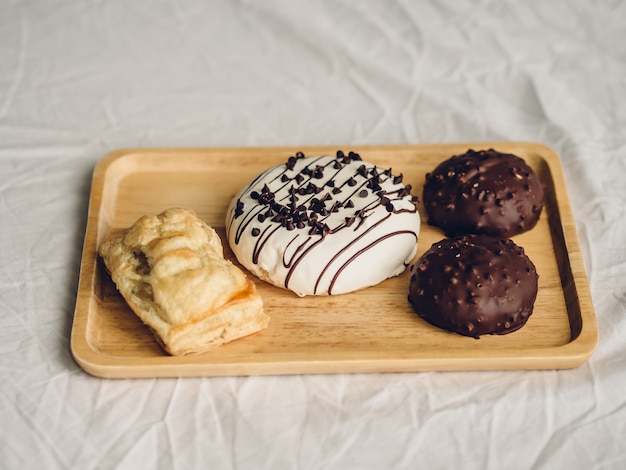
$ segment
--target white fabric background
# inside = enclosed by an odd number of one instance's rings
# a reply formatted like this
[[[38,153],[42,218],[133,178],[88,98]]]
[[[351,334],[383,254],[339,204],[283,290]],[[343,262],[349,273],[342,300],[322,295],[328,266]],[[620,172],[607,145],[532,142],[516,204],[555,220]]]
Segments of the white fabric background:
[[[0,468],[238,468],[366,469],[409,468],[525,469],[530,468],[626,468],[626,184],[626,3],[619,1],[308,1],[0,1]],[[601,341],[590,361],[571,371],[376,374],[135,380],[101,380],[85,374],[70,357],[69,344],[91,175],[95,163],[112,149],[135,146],[223,146],[405,144],[519,140],[546,143],[561,155],[598,318]]]

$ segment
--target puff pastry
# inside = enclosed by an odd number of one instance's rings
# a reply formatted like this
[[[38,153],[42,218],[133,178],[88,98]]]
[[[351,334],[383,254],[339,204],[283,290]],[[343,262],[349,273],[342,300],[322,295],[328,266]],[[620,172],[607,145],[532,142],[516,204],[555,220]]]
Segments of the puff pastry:
[[[263,311],[263,304],[254,284],[242,271],[223,256],[223,247],[218,234],[191,210],[180,208],[171,208],[157,215],[143,216],[121,235],[113,236],[101,245],[99,252],[117,288],[133,311],[154,333],[156,338],[165,350],[172,355],[202,353],[222,344],[262,330],[269,324],[269,318]]]

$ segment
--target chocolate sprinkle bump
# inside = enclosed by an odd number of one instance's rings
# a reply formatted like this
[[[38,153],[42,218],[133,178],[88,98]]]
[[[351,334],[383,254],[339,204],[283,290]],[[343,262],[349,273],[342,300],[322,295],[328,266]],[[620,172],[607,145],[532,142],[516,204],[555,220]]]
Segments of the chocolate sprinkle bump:
[[[432,245],[417,261],[410,281],[409,300],[419,316],[435,326],[467,336],[478,337],[485,334],[506,334],[521,328],[531,316],[538,289],[538,276],[534,265],[522,248],[509,239],[502,239],[485,235],[470,234],[445,239]]]
[[[466,233],[481,233],[501,237],[510,237],[529,230],[536,225],[544,204],[544,189],[538,175],[518,156],[490,149],[480,151],[468,150],[465,154],[454,156],[438,165],[433,171],[427,174],[423,192],[423,197],[429,224],[439,227],[449,236]]]

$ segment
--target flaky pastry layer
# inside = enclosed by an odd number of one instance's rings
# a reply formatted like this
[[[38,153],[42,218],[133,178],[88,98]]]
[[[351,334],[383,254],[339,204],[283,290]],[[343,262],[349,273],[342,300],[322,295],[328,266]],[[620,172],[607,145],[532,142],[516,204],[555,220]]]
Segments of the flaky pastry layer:
[[[267,327],[270,318],[263,312],[263,304],[254,284],[242,271],[223,256],[223,247],[218,234],[191,210],[182,208],[171,208],[157,215],[142,216],[126,231],[105,241],[101,246],[99,252],[117,288],[133,311],[154,333],[158,341],[169,354],[176,355],[202,353],[223,344],[259,331]]]

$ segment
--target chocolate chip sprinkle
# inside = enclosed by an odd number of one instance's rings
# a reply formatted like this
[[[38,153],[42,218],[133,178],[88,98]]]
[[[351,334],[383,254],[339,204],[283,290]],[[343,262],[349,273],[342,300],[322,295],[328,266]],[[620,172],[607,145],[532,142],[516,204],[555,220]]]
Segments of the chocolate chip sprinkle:
[[[378,205],[383,206],[389,214],[397,210],[393,201],[408,198],[416,212],[418,197],[410,195],[411,185],[402,186],[389,192],[382,190],[382,184],[401,185],[402,175],[394,176],[390,167],[384,170],[370,164],[360,164],[355,171],[340,183],[336,182],[336,175],[340,174],[348,163],[362,160],[358,153],[351,151],[347,154],[339,149],[332,161],[313,160],[295,174],[292,173],[300,159],[306,158],[302,152],[298,152],[287,159],[283,172],[276,177],[283,186],[279,188],[266,181],[260,189],[251,187],[248,195],[260,205],[267,207],[265,211],[256,213],[256,221],[263,223],[269,220],[282,226],[291,231],[309,226],[309,234],[324,234],[341,227],[333,229],[322,221],[331,215],[347,209],[352,209],[356,206],[350,198],[356,196],[364,199],[373,194],[379,198]],[[364,220],[370,211],[362,209],[353,214],[344,217],[346,227],[353,224],[356,218]],[[238,201],[235,210],[235,217],[241,216],[244,212],[243,201]],[[350,191],[347,197],[340,198],[346,187],[358,187],[355,192]],[[358,178],[364,178],[366,181],[359,182]],[[325,187],[328,191],[322,192]],[[319,185],[314,182],[319,180]]]
[[[241,216],[243,213],[244,205],[242,201],[241,200],[237,200],[234,216],[237,217]]]
[[[293,170],[297,161],[296,157],[292,156],[291,158],[290,156],[286,163],[286,166],[288,170]]]

